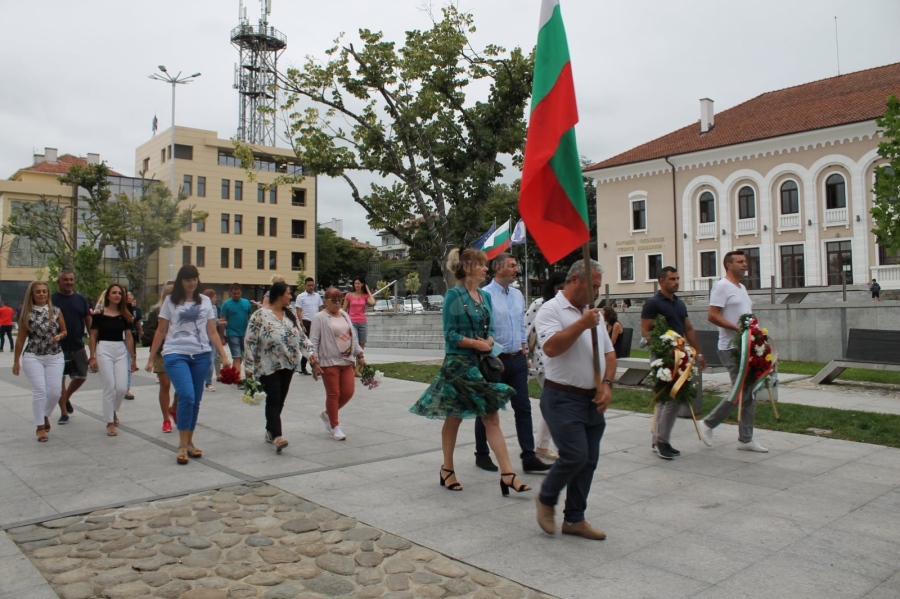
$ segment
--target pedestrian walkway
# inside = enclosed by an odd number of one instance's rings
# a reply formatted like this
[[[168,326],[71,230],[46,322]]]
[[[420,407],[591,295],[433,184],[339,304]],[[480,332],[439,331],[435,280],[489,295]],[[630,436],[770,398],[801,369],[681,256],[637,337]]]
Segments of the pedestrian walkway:
[[[135,401],[124,402],[119,437],[108,438],[100,418],[101,389],[96,375],[72,398],[77,410],[69,425],[52,427],[49,444],[35,443],[27,380],[11,376],[11,355],[0,356],[0,528],[0,599],[57,597],[47,581],[76,570],[68,560],[89,560],[99,576],[115,569],[142,593],[109,596],[173,596],[158,592],[230,584],[251,596],[290,597],[308,593],[329,596],[345,594],[351,581],[356,596],[448,596],[453,588],[458,596],[655,597],[789,597],[895,599],[900,593],[900,449],[763,430],[757,436],[770,454],[738,452],[735,426],[717,428],[713,449],[700,444],[688,421],[676,425],[673,442],[684,454],[675,461],[662,461],[649,450],[649,416],[610,410],[587,518],[610,535],[604,542],[542,534],[534,521],[534,492],[501,497],[497,476],[474,467],[472,426],[461,427],[455,467],[465,490],[454,494],[438,486],[441,424],[407,413],[425,384],[386,379],[377,390],[360,389],[341,415],[347,442],[332,441],[316,416],[325,401],[321,383],[300,375],[294,379],[285,410],[285,434],[291,445],[279,456],[263,440],[263,411],[240,402],[238,389],[221,385],[205,396],[195,439],[205,456],[183,467],[175,464],[176,435],[161,433],[156,382],[145,372],[134,376]],[[138,543],[119,549],[132,557],[97,557],[92,553],[144,527],[127,528],[127,514],[136,510],[163,510],[153,516],[172,521]],[[215,573],[227,556],[240,562],[242,554],[261,573],[279,575],[234,579]],[[369,349],[371,362],[441,359],[441,352]],[[314,512],[323,516],[314,531],[286,531],[275,512],[280,508],[302,521]],[[436,553],[406,572],[386,571],[398,551]],[[327,536],[322,523],[343,518],[351,537]],[[158,570],[137,569],[115,560],[156,558]],[[511,409],[501,416],[511,447],[516,444]],[[242,497],[280,498],[284,503],[226,500],[220,491]],[[83,557],[65,549],[81,533]],[[87,524],[111,532],[88,538]],[[183,563],[165,563],[163,545]],[[537,488],[541,475],[523,475],[524,481]],[[238,544],[224,547],[236,537],[211,539],[216,535],[242,535]],[[306,543],[286,544],[291,535],[305,536]],[[265,505],[265,513],[253,524],[249,516]],[[216,510],[217,497],[234,512]],[[261,551],[266,547],[289,548],[292,552]],[[436,559],[443,574],[425,566]],[[63,541],[60,527],[73,536]]]

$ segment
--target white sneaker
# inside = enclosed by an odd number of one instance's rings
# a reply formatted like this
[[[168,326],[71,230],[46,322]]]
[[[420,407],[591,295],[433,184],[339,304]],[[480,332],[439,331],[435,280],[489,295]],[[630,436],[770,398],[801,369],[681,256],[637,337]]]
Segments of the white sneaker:
[[[536,448],[535,451],[536,455],[547,460],[553,461],[558,459],[558,454],[551,449],[547,448]]]
[[[327,432],[330,434],[332,433],[332,428],[330,425],[330,421],[326,411],[322,411],[319,415],[325,426]]]
[[[763,453],[767,453],[770,451],[768,449],[760,445],[755,439],[751,439],[751,441],[746,443],[739,442],[737,448],[739,450],[749,451]]]
[[[339,425],[331,429],[331,436],[334,440],[341,441],[346,440],[346,436],[341,429],[340,425]]]
[[[273,443],[274,439],[272,435],[269,431],[265,430],[265,442],[269,443]]]
[[[700,429],[701,439],[704,444],[711,447],[714,430],[705,424],[705,421],[701,420],[698,424]]]

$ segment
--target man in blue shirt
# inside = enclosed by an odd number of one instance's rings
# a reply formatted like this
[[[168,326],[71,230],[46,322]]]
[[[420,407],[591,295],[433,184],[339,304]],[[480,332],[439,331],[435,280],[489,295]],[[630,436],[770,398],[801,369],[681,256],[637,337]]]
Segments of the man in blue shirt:
[[[249,301],[242,297],[242,289],[239,283],[234,283],[230,289],[230,298],[223,303],[220,315],[220,323],[224,319],[225,329],[225,336],[231,355],[234,368],[240,373],[244,348],[244,340],[252,307]]]
[[[536,456],[530,400],[527,383],[528,375],[526,327],[524,319],[525,303],[522,293],[511,285],[518,273],[517,260],[510,253],[502,253],[493,260],[494,280],[483,289],[491,295],[492,303],[491,317],[494,330],[494,343],[504,347],[500,356],[504,369],[500,381],[516,389],[516,395],[511,399],[524,471],[542,472],[550,469],[550,465],[543,462]],[[476,419],[475,426],[476,448],[476,466],[493,472],[498,469],[491,459],[484,426],[480,419]]]

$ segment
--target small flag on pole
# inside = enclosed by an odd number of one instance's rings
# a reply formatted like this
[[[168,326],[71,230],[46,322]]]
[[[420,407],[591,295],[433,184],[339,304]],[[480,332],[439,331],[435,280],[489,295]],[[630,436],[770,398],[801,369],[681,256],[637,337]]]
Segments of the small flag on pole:
[[[495,230],[496,227],[493,223],[489,230],[483,235],[470,243],[469,246],[481,250],[487,240]]]
[[[535,59],[531,113],[526,142],[519,206],[519,212],[528,227],[530,233],[549,263],[555,263],[589,240],[590,236],[587,205],[574,127],[578,120],[572,70],[565,31],[558,0],[543,0]]]
[[[486,255],[488,260],[492,260],[497,256],[502,253],[510,247],[510,221],[507,220],[496,230],[488,237],[481,249]]]
[[[511,238],[511,246],[522,245],[526,243],[526,228],[523,220],[519,219],[512,233]]]

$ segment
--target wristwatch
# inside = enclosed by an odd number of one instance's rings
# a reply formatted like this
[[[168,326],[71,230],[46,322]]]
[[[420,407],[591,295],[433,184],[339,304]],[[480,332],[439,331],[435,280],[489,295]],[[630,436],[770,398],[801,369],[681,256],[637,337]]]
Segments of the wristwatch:
[[[602,383],[608,385],[610,388],[611,390],[614,386],[613,381],[608,379],[604,379],[603,378]]]

